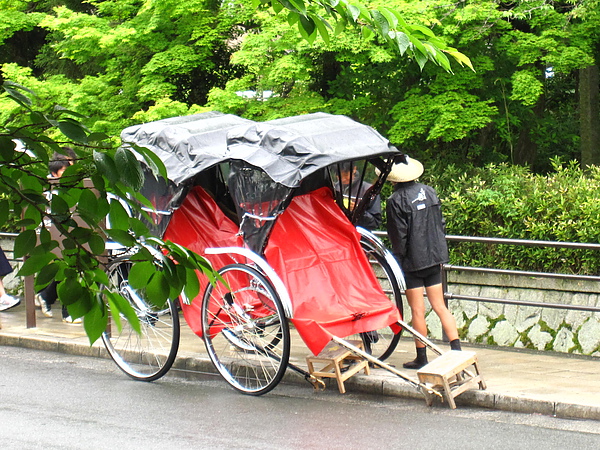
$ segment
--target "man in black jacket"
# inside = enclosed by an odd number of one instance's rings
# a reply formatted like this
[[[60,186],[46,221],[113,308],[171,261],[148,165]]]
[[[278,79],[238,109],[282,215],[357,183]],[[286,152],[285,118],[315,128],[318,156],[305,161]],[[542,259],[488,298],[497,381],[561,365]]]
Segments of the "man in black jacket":
[[[441,205],[434,188],[414,181],[423,173],[423,165],[418,161],[406,157],[407,163],[396,163],[386,179],[395,184],[393,194],[388,198],[386,206],[388,235],[391,241],[393,252],[404,273],[406,284],[406,297],[411,309],[413,328],[424,336],[428,335],[425,317],[424,288],[433,309],[440,319],[444,330],[450,341],[451,349],[457,350],[461,349],[455,320],[445,304],[442,283],[442,264],[449,262],[448,248],[445,238],[445,224],[441,211]],[[404,368],[418,369],[427,364],[426,346],[415,338],[417,356],[415,360],[403,364]]]

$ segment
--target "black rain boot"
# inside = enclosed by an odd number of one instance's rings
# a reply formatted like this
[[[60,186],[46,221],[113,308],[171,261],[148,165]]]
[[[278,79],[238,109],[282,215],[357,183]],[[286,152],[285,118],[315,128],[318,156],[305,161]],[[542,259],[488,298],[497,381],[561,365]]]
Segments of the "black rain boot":
[[[426,365],[428,361],[426,353],[426,347],[416,347],[417,356],[415,360],[408,362],[403,364],[403,367],[407,369],[419,369]]]
[[[462,351],[461,346],[459,338],[454,340],[450,341],[450,346],[451,350]]]

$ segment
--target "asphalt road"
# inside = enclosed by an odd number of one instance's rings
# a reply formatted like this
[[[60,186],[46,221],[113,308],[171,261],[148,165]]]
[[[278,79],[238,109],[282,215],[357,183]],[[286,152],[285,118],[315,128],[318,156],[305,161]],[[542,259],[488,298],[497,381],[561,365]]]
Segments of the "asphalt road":
[[[234,391],[218,378],[188,381],[170,375],[152,384],[132,381],[119,371],[111,361],[12,347],[0,347],[0,449],[181,449],[192,448],[229,449],[376,449],[390,448],[425,449],[600,449],[600,423],[595,421],[566,420],[543,416],[464,408],[451,410],[441,405],[428,408],[423,401],[349,394],[341,395],[335,390],[314,393],[310,386],[281,385],[263,397],[245,396]]]

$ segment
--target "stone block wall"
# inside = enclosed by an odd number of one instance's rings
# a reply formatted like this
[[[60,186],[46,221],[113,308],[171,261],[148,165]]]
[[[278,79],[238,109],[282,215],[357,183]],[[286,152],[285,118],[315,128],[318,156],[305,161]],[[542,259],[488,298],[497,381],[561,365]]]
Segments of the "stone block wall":
[[[565,310],[546,307],[534,307],[455,299],[449,299],[449,307],[456,319],[461,339],[467,342],[541,350],[549,350],[600,357],[600,312],[594,312]],[[449,271],[448,276],[448,292],[459,295],[571,305],[582,305],[600,307],[600,283],[588,281],[576,281],[518,276],[481,274]],[[427,320],[430,336],[435,339],[442,339],[442,328],[436,314],[429,308],[427,315]],[[409,311],[405,311],[406,320],[410,320]]]
[[[6,238],[0,238],[0,245],[13,268],[13,272],[2,279],[3,284],[5,288],[10,294],[23,298],[24,287],[22,278],[15,276],[22,262],[13,260],[14,257],[12,251],[14,243],[14,239],[9,237]]]

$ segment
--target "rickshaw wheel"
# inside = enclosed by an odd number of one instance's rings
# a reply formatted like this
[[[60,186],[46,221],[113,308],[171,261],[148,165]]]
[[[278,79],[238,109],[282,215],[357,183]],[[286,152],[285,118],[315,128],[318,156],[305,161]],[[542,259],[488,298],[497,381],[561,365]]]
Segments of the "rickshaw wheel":
[[[175,303],[169,299],[165,307],[160,309],[145,300],[143,292],[134,289],[129,285],[128,276],[132,263],[126,256],[113,260],[108,269],[109,289],[122,295],[129,303],[139,320],[141,332],[137,332],[123,313],[119,313],[116,319],[109,311],[109,320],[106,331],[102,334],[102,339],[108,352],[119,368],[133,379],[144,381],[154,381],[166,374],[173,364],[177,354],[180,340],[180,326],[178,309]]]
[[[282,302],[269,281],[257,270],[244,264],[233,264],[223,267],[218,271],[225,283],[221,280],[216,281],[215,285],[209,284],[204,293],[202,311],[203,338],[209,355],[214,365],[226,381],[237,390],[248,395],[260,395],[269,392],[280,382],[288,365],[290,349],[290,333]]]
[[[365,351],[381,361],[383,361],[391,355],[397,346],[401,336],[401,331],[395,334],[390,327],[380,329],[365,333],[361,333],[352,337],[354,339],[360,338],[363,342]],[[403,315],[403,305],[401,289],[391,268],[382,256],[365,248],[365,251],[381,287],[386,295],[397,307],[401,315]]]

